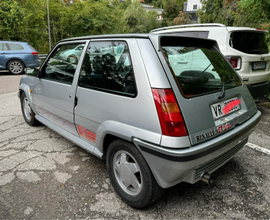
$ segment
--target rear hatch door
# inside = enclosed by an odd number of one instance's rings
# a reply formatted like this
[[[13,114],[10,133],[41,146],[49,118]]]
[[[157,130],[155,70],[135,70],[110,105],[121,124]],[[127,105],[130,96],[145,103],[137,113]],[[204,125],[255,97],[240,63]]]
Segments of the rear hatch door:
[[[168,77],[182,113],[190,139],[192,145],[198,144],[213,138],[235,128],[236,126],[245,122],[249,118],[257,112],[256,106],[247,88],[242,82],[240,77],[231,66],[224,58],[221,54],[215,41],[205,39],[170,36],[160,36],[158,53]]]

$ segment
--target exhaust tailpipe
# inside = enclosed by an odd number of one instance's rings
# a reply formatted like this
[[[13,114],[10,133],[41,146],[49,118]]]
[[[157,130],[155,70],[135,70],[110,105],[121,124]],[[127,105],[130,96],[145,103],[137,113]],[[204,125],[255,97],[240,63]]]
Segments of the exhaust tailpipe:
[[[209,185],[213,185],[214,181],[214,180],[212,175],[208,173],[204,173],[201,180]]]

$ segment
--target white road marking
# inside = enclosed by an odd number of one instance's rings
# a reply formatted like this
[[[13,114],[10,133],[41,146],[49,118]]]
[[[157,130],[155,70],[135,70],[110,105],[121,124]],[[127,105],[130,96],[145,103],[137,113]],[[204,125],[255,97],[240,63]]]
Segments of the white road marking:
[[[248,143],[245,145],[251,148],[264,153],[268,155],[270,155],[270,150],[256,145],[251,143]]]

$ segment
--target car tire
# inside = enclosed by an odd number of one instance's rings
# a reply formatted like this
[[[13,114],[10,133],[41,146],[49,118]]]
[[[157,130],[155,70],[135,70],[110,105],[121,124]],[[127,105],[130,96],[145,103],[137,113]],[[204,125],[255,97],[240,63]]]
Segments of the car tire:
[[[67,61],[72,64],[77,64],[78,62],[78,58],[74,55],[70,55],[69,57],[68,55]]]
[[[106,159],[106,163],[111,182],[115,190],[119,195],[124,202],[131,206],[135,208],[143,208],[149,205],[158,199],[162,195],[164,190],[158,185],[148,165],[142,155],[136,147],[132,144],[128,142],[121,140],[114,140],[110,145],[107,152]]]
[[[35,126],[40,124],[40,122],[35,118],[35,114],[31,107],[28,99],[24,92],[23,92],[20,97],[21,104],[21,108],[24,119],[27,124],[31,126]]]
[[[8,63],[7,67],[10,73],[14,75],[19,75],[24,73],[25,67],[24,63],[18,60],[12,60]]]

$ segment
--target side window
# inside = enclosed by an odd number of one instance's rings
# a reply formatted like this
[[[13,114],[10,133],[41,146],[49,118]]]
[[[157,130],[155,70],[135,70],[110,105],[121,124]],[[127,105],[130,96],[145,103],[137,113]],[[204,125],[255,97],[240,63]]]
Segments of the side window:
[[[95,89],[118,94],[122,95],[135,96],[136,94],[136,87],[134,74],[133,69],[130,58],[129,50],[127,44],[121,41],[106,41],[102,42],[91,42],[84,59],[83,64],[81,69],[79,81],[79,86],[87,88]]]
[[[25,49],[21,44],[15,43],[10,43],[8,44],[10,48],[10,50],[15,51],[21,51]]]
[[[2,43],[1,50],[5,51],[10,50],[10,47],[8,43]]]
[[[207,31],[189,31],[185,32],[181,32],[173,33],[171,34],[176,34],[180,36],[184,36],[197,37],[204,38],[208,38],[209,32]]]
[[[84,44],[80,43],[76,43],[78,44],[67,44],[61,45],[57,47],[49,58],[42,70],[42,78],[45,79],[59,82],[67,84],[72,84],[78,61],[81,55]],[[76,48],[81,47],[80,51]]]

